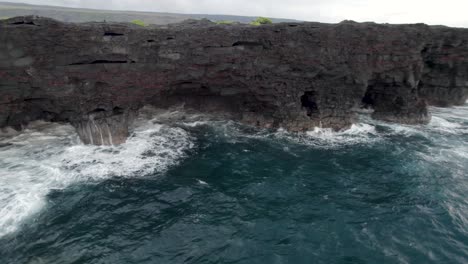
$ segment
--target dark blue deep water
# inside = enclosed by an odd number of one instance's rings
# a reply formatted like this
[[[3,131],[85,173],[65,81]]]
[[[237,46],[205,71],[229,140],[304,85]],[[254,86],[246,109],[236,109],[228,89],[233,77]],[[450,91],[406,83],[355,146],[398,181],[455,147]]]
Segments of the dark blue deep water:
[[[125,145],[117,147],[95,147],[81,145],[70,126],[40,123],[21,134],[2,138],[0,150],[0,263],[264,263],[268,264],[281,263],[468,263],[468,106],[449,109],[433,109],[433,121],[427,126],[405,126],[373,121],[363,115],[361,122],[346,132],[334,133],[321,129],[305,134],[290,134],[283,131],[260,131],[230,122],[208,121],[202,117],[191,116],[180,122],[179,113],[169,113],[149,121],[140,120],[134,134]]]

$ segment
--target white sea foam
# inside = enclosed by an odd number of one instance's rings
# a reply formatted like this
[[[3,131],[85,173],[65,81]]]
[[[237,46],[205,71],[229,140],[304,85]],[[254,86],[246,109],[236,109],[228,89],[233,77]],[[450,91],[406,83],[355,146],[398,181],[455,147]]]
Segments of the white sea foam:
[[[465,162],[459,164],[465,167],[468,163],[468,144],[454,145],[455,144],[450,145],[444,144],[446,145],[439,145],[434,147],[430,147],[427,153],[419,153],[424,159],[430,162],[442,164],[447,164],[445,165],[457,163],[462,160]]]
[[[327,140],[330,139],[334,140],[336,136],[349,136],[367,134],[376,134],[376,131],[375,126],[368,124],[362,123],[358,123],[360,124],[354,124],[348,129],[342,131],[336,132],[332,131],[331,129],[317,128],[317,127],[312,131],[307,132],[307,135],[315,137],[322,138]]]
[[[16,231],[23,220],[29,217],[43,208],[46,202],[46,196],[52,189],[62,189],[74,183],[100,180],[112,177],[133,177],[164,171],[179,161],[184,155],[185,151],[193,146],[190,135],[184,130],[180,128],[171,127],[148,121],[141,123],[125,144],[114,147],[90,146],[81,144],[72,127],[67,125],[63,125],[40,123],[16,136],[0,140],[0,145],[6,145],[0,151],[0,236]]]
[[[454,119],[460,121],[467,121],[468,111],[468,103],[467,105],[461,106],[451,107],[447,108],[431,107],[430,110],[433,114],[437,116],[441,116],[445,118]]]
[[[376,128],[374,125],[362,123],[353,124],[349,129],[337,132],[326,128],[315,128],[314,130],[303,133],[290,133],[282,129],[278,130],[274,135],[275,138],[286,139],[298,143],[316,147],[327,148],[332,148],[341,146],[375,142],[378,138]]]
[[[207,121],[194,121],[192,122],[182,122],[182,125],[189,127],[196,127],[205,125],[209,125],[213,122]]]
[[[421,127],[421,130],[425,130],[428,138],[432,141],[432,146],[427,148],[426,153],[417,153],[425,160],[432,163],[443,164],[450,167],[459,169],[464,177],[468,176],[466,173],[466,164],[468,164],[468,141],[466,141],[466,136],[468,136],[468,106],[460,106],[462,107],[444,108],[430,108],[433,114],[433,118],[429,125]]]
[[[151,121],[140,121],[133,134],[124,145],[113,147],[82,146],[72,126],[42,123],[36,123],[34,128],[30,128],[18,135],[7,134],[7,138],[0,138],[0,236],[16,231],[23,220],[37,212],[46,205],[46,196],[52,189],[62,189],[74,183],[100,180],[112,177],[133,177],[150,174],[154,172],[163,172],[176,163],[184,156],[185,151],[193,146],[192,139],[184,129],[161,124],[171,122],[175,120],[184,127],[212,126],[218,135],[233,143],[241,142],[253,138],[272,140],[284,140],[321,148],[331,148],[349,145],[374,143],[386,139],[388,135],[407,136],[420,135],[432,140],[434,144],[431,151],[421,154],[426,158],[436,162],[449,162],[456,159],[468,160],[468,142],[453,144],[443,140],[441,136],[448,135],[465,136],[468,132],[468,106],[449,108],[450,109],[432,108],[433,118],[430,124],[425,126],[411,126],[394,124],[371,120],[365,117],[358,124],[354,124],[350,129],[339,132],[317,128],[306,133],[290,133],[281,129],[275,132],[268,131],[253,132],[242,128],[234,122],[212,121],[202,116],[185,116],[180,120],[182,114],[178,112],[166,113]],[[203,185],[206,183],[200,180],[199,184]],[[286,146],[284,151],[290,151]]]
[[[208,183],[204,181],[197,179],[197,182],[201,185],[208,185]]]
[[[340,131],[334,131],[331,129],[317,127],[313,130],[305,132],[289,132],[282,128],[280,128],[273,132],[270,130],[262,129],[255,131],[247,129],[243,129],[241,125],[232,122],[205,122],[202,123],[214,127],[218,134],[225,136],[227,141],[231,143],[238,143],[243,142],[247,139],[253,139],[281,141],[287,141],[314,147],[323,148],[332,148],[360,144],[370,144],[382,140],[382,136],[377,130],[375,124],[367,123],[358,123],[354,124],[348,129]]]
[[[448,134],[459,134],[463,133],[466,129],[459,123],[442,118],[444,117],[434,116],[428,126],[428,129],[433,130],[433,131]]]
[[[336,132],[330,129],[319,128],[315,128],[313,131],[309,131],[306,133],[308,137],[319,140],[321,144],[337,145],[338,144],[344,145],[364,143],[369,143],[377,139],[376,135],[377,135],[376,127],[373,125],[362,123],[354,124],[348,129],[341,131]]]
[[[431,121],[429,125],[433,127],[437,127],[454,128],[458,128],[462,127],[462,125],[458,123],[454,122],[451,122],[441,117],[434,116]]]
[[[389,139],[389,136],[399,136],[406,137],[419,136],[434,140],[440,136],[453,135],[468,135],[468,106],[462,106],[451,108],[430,108],[433,115],[431,122],[427,125],[408,125],[385,122],[371,119],[369,115],[361,115],[359,123],[352,125],[351,129],[337,132],[324,128],[316,128],[312,131],[305,132],[306,136],[301,133],[289,133],[281,128],[275,133],[275,137],[284,138],[304,144],[318,147],[331,148],[349,145],[362,144],[369,144]]]
[[[430,108],[433,113],[433,117],[431,122],[428,127],[433,130],[441,133],[456,134],[468,134],[468,106],[458,106],[460,107],[446,108]]]

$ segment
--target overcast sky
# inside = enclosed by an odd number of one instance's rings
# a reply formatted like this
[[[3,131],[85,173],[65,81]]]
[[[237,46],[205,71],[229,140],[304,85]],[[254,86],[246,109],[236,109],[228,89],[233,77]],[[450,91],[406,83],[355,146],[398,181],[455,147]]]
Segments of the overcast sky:
[[[429,24],[442,24],[452,26],[468,27],[468,0],[343,0],[18,0],[2,0],[4,1],[48,5],[119,10],[153,11],[162,12],[187,13],[222,14],[275,17],[324,22],[337,22],[347,19],[363,22],[368,21],[395,23],[412,23],[423,22]]]

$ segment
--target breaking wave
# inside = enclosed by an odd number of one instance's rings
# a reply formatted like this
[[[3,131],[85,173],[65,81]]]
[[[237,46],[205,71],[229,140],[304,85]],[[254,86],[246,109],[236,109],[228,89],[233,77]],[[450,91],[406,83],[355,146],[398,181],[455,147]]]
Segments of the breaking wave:
[[[352,145],[367,144],[372,144],[384,141],[394,140],[394,136],[399,138],[418,137],[424,138],[439,144],[440,136],[459,136],[468,135],[468,106],[461,106],[452,108],[440,108],[432,107],[431,111],[433,114],[432,121],[427,125],[407,125],[384,122],[384,121],[373,120],[368,113],[361,114],[358,123],[354,124],[348,129],[341,131],[333,131],[332,129],[316,127],[314,130],[303,133],[297,133],[289,132],[284,129],[280,129],[273,131],[264,129],[257,130],[243,126],[235,122],[229,121],[214,121],[205,116],[192,116],[192,120],[179,122],[179,124],[188,128],[203,127],[209,127],[215,130],[217,134],[223,136],[232,143],[241,142],[247,139],[253,139],[268,140],[277,142],[301,144],[319,148],[338,148]]]
[[[150,174],[163,172],[178,162],[193,145],[190,135],[183,129],[156,123],[156,121],[141,121],[132,135],[125,144],[118,146],[91,146],[81,144],[72,126],[46,123],[36,123],[17,136],[1,139],[0,145],[0,236],[16,231],[23,220],[35,213],[45,206],[47,193],[55,189],[63,189],[72,184],[82,182],[90,182],[115,177],[139,177]]]
[[[65,188],[75,183],[91,182],[116,177],[140,177],[157,173],[163,173],[176,164],[187,155],[187,150],[194,148],[194,138],[190,131],[204,126],[214,130],[216,135],[231,143],[244,142],[248,140],[263,140],[284,145],[299,144],[315,148],[337,148],[353,145],[366,145],[380,143],[393,144],[402,138],[414,137],[420,138],[424,147],[418,153],[423,159],[452,164],[454,159],[459,164],[468,164],[468,105],[450,109],[432,108],[433,118],[430,124],[422,126],[399,125],[372,120],[366,115],[361,116],[361,122],[353,125],[350,129],[338,132],[334,132],[328,129],[317,128],[306,133],[291,133],[281,129],[274,131],[253,129],[231,121],[213,120],[205,116],[193,115],[188,117],[179,112],[166,113],[153,120],[139,120],[134,132],[125,144],[118,146],[91,146],[81,144],[73,128],[68,125],[38,123],[26,129],[19,135],[0,138],[0,236],[17,231],[21,223],[46,205],[46,196],[52,190]]]

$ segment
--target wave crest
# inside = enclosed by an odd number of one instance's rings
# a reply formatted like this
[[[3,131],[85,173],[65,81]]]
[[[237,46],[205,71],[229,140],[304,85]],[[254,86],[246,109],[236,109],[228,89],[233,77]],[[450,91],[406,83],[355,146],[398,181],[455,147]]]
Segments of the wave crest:
[[[149,121],[140,123],[126,143],[119,146],[93,146],[81,144],[73,128],[68,125],[38,123],[17,136],[0,141],[0,146],[4,146],[0,152],[0,236],[15,232],[23,220],[40,210],[44,206],[47,194],[54,189],[62,189],[74,183],[105,179],[116,176],[125,177],[132,177],[164,172],[171,166],[176,164],[185,154],[186,150],[193,147],[192,139],[187,131],[182,129],[159,124]]]

